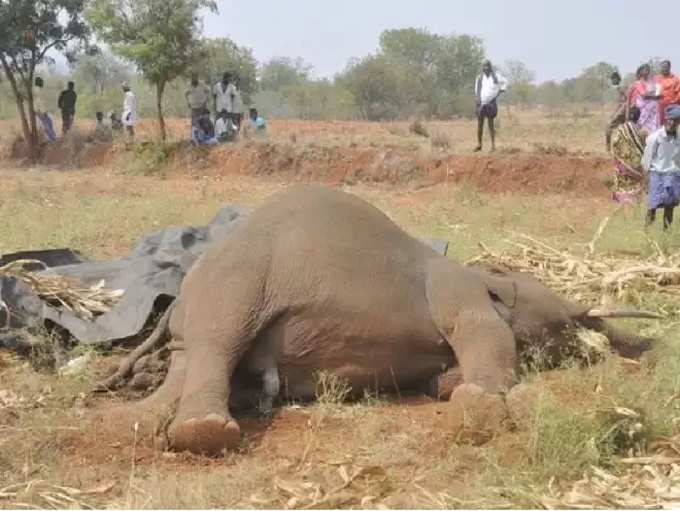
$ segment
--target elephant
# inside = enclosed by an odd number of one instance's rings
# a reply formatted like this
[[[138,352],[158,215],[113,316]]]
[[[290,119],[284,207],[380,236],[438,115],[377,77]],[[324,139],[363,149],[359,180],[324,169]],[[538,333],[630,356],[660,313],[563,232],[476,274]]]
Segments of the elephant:
[[[453,403],[472,388],[474,395],[504,396],[517,382],[520,354],[538,341],[557,358],[569,340],[568,332],[579,324],[608,334],[613,348],[625,356],[638,356],[649,347],[649,340],[618,330],[587,307],[567,301],[529,275],[461,265],[407,234],[378,209],[350,193],[316,185],[293,185],[271,196],[224,240],[210,246],[186,275],[179,296],[164,318],[174,347],[166,379],[147,404],[176,403],[176,412],[167,432],[171,448],[212,456],[240,445],[240,428],[229,407],[238,393],[255,384],[261,394],[263,411],[269,411],[278,395],[301,400],[314,398],[316,371],[325,371],[347,381],[353,391],[419,388],[448,372],[457,386],[450,398]]]

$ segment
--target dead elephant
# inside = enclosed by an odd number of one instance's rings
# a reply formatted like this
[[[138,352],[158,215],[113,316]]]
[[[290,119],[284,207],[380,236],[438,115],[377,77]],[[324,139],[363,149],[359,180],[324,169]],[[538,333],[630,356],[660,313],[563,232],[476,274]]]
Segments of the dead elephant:
[[[613,347],[629,357],[647,349],[647,342],[617,330],[600,318],[590,316],[587,308],[570,303],[526,275],[500,273],[458,265],[404,232],[379,210],[353,195],[317,186],[295,186],[271,197],[225,240],[210,247],[188,273],[169,321],[172,339],[184,349],[174,350],[167,378],[148,404],[178,400],[176,415],[167,433],[173,448],[212,455],[239,444],[240,428],[230,414],[228,403],[241,378],[257,376],[267,406],[280,394],[299,399],[314,397],[316,371],[323,370],[348,380],[354,390],[411,388],[438,376],[447,368],[458,367],[465,383],[453,391],[452,402],[483,393],[501,396],[517,383],[518,354],[530,340],[552,340],[557,349],[567,342],[565,331],[579,324],[608,333]]]

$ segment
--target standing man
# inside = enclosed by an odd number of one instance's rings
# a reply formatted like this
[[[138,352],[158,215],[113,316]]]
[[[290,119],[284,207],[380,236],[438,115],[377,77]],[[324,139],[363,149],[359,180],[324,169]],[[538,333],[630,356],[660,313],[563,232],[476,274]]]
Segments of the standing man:
[[[186,91],[185,96],[189,108],[191,113],[191,123],[192,133],[204,111],[208,109],[208,103],[210,99],[210,90],[208,86],[200,83],[196,74],[191,75],[191,83],[190,88]]]
[[[75,114],[75,108],[77,99],[77,95],[74,89],[74,82],[68,81],[67,90],[62,91],[58,99],[58,106],[61,112],[62,120],[62,137],[66,136],[72,126]]]
[[[128,134],[128,141],[133,143],[135,134],[134,127],[137,121],[136,102],[136,97],[130,88],[127,82],[122,83],[122,89],[124,94],[122,122],[125,127]]]
[[[488,123],[491,140],[491,151],[495,151],[495,129],[494,122],[498,112],[497,99],[501,93],[505,92],[507,88],[507,80],[494,70],[490,61],[486,59],[482,64],[482,72],[477,78],[475,84],[475,90],[477,109],[478,128],[477,133],[478,145],[475,150],[476,153],[482,150],[482,144],[484,124],[484,120],[488,118]]]
[[[606,130],[606,144],[607,152],[611,152],[611,141],[613,132],[622,124],[626,122],[627,88],[623,86],[621,77],[619,73],[616,71],[612,73],[610,78],[612,86],[616,92],[617,104],[616,109],[612,115]]]
[[[244,106],[242,97],[240,89],[240,80],[238,76],[234,76],[233,83],[234,87],[232,99],[233,116],[235,124],[240,131],[244,115]]]
[[[215,112],[221,112],[225,109],[228,116],[234,123],[233,112],[234,99],[236,92],[236,88],[232,82],[232,78],[230,72],[225,72],[222,77],[222,80],[213,86],[213,104]]]
[[[664,125],[665,115],[665,111],[668,106],[675,104],[680,104],[680,78],[671,73],[671,63],[669,60],[665,60],[660,63],[660,74],[655,77],[655,82],[661,87],[661,97],[659,105],[660,117],[660,123]]]
[[[664,218],[663,227],[665,231],[672,225],[674,209],[680,202],[680,144],[677,131],[680,120],[680,105],[669,105],[665,111],[665,119],[664,126],[650,134],[647,139],[642,164],[643,168],[648,175],[649,184],[648,201],[647,226],[655,221],[656,209],[664,208]]]

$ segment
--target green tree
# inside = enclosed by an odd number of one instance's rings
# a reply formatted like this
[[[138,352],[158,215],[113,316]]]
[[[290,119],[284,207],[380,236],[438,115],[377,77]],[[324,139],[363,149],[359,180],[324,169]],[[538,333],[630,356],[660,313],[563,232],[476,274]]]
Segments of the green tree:
[[[25,140],[29,143],[32,156],[36,156],[38,140],[33,93],[33,84],[37,66],[49,60],[49,51],[65,52],[71,43],[83,41],[88,37],[89,31],[83,19],[85,0],[0,0],[0,63],[15,100]]]
[[[309,80],[312,69],[312,66],[308,65],[300,58],[294,60],[286,57],[274,57],[262,65],[259,73],[260,77],[260,86],[261,90],[279,92],[285,87],[299,85]]]
[[[424,29],[406,28],[383,31],[380,36],[380,53],[390,61],[404,66],[412,71],[427,72],[433,68],[439,52],[441,37]]]
[[[379,55],[366,57],[360,60],[351,61],[348,67],[338,81],[346,87],[353,95],[358,109],[363,118],[369,120],[386,120],[398,117],[400,104],[399,97],[399,77],[394,68],[385,57]]]
[[[568,100],[564,86],[553,81],[549,81],[542,83],[536,87],[535,94],[537,103],[553,108],[563,105]]]
[[[87,16],[100,38],[111,46],[113,52],[134,64],[141,72],[145,79],[155,87],[156,97],[156,107],[161,141],[166,141],[166,131],[162,105],[162,97],[167,84],[187,71],[201,52],[199,37],[201,27],[198,12],[205,7],[216,11],[216,4],[211,0],[94,0]]]
[[[439,38],[439,50],[435,59],[436,93],[431,99],[437,102],[433,109],[433,113],[440,117],[448,117],[453,114],[472,113],[475,105],[474,90],[475,79],[479,72],[480,64],[485,56],[483,41],[478,37],[461,34]]]
[[[507,79],[509,84],[508,99],[509,102],[523,105],[528,105],[534,93],[533,83],[535,79],[535,73],[531,70],[522,62],[518,60],[508,60],[502,67],[502,72]]]
[[[203,78],[210,84],[218,81],[224,72],[228,72],[239,77],[239,87],[248,102],[251,94],[255,92],[257,87],[257,63],[250,48],[239,46],[230,39],[226,38],[215,38],[201,40],[202,56],[196,63],[191,66],[190,71],[196,73]]]
[[[109,89],[120,86],[122,82],[129,79],[132,74],[131,68],[110,53],[97,48],[93,48],[75,57],[71,66],[73,70],[73,79],[79,84],[87,84],[91,89],[92,94],[96,96],[101,96]]]
[[[399,77],[398,87],[399,107],[402,112],[409,115],[415,113],[429,116],[433,115],[433,103],[432,99],[436,93],[436,80],[435,63],[440,51],[440,45],[441,37],[423,29],[409,28],[382,31],[380,38],[380,54],[392,68]]]
[[[609,90],[610,77],[613,72],[618,70],[616,66],[605,62],[600,62],[585,69],[571,84],[574,98],[578,101],[597,103],[604,103],[607,91]]]

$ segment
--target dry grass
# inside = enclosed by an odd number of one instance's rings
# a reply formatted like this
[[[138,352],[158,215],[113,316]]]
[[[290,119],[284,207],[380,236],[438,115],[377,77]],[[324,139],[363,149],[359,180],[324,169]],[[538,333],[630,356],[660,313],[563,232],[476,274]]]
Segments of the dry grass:
[[[351,391],[351,386],[347,381],[331,373],[324,371],[320,371],[315,375],[316,387],[316,398],[317,402],[323,405],[339,405],[343,403],[349,398]]]

